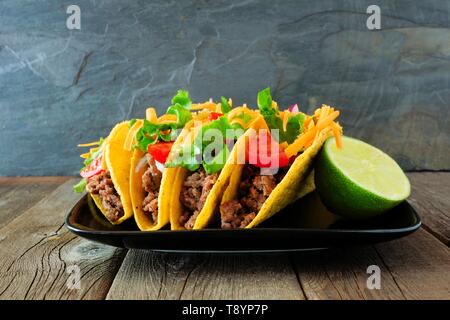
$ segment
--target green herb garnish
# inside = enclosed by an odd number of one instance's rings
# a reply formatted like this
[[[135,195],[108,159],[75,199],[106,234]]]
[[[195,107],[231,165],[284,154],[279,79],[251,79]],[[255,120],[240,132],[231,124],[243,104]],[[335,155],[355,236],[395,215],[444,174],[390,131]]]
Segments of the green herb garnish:
[[[229,112],[230,110],[231,112],[231,107],[228,102],[228,100],[224,97],[222,95],[221,100],[221,110],[223,114],[225,114]]]
[[[167,142],[175,140],[177,133],[177,129],[183,128],[187,122],[191,120],[192,116],[190,111],[191,103],[188,92],[184,90],[179,90],[175,96],[171,99],[172,105],[168,107],[166,114],[174,114],[177,118],[177,123],[165,123],[161,124],[157,123],[153,123],[145,119],[143,125],[138,131],[136,135],[136,147],[146,152],[149,144],[154,144],[159,141],[163,141]]]
[[[98,150],[95,150],[97,151],[91,153],[89,157],[85,159],[83,163],[84,165],[84,167],[80,170],[82,170],[90,164],[91,164],[93,160],[97,158],[102,152],[103,151],[102,146],[105,140],[103,139],[105,138],[100,138],[98,142]]]
[[[87,184],[87,180],[84,178],[83,178],[75,185],[73,187],[74,192],[78,193],[82,193],[85,189]]]
[[[226,117],[222,116],[217,119],[203,126],[191,145],[183,147],[181,145],[175,152],[175,157],[173,157],[170,163],[166,163],[166,167],[173,167],[180,166],[192,171],[197,170],[201,163],[207,174],[211,174],[217,172],[222,169],[230,152],[224,140],[216,142],[216,137],[232,139],[236,139],[238,134],[238,128],[231,126]],[[216,155],[212,157],[204,152],[211,143],[216,143],[223,148],[216,150]],[[212,135],[208,138],[208,131],[217,130],[218,135]]]
[[[260,112],[263,116],[267,125],[268,125],[269,129],[277,129],[279,133],[279,142],[285,142],[292,143],[302,131],[303,125],[305,118],[304,114],[300,113],[295,114],[289,117],[286,128],[286,131],[283,130],[283,123],[278,108],[272,105],[272,98],[270,92],[270,88],[266,88],[258,93],[257,101]]]

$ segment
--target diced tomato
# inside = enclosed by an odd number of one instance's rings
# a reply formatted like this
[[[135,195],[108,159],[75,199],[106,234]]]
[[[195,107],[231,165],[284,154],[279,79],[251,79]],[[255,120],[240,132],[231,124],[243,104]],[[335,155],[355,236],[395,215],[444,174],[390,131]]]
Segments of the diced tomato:
[[[148,147],[148,153],[157,161],[163,164],[165,164],[165,163],[173,145],[173,142],[158,142],[160,143],[153,144],[149,144]]]
[[[261,168],[276,168],[280,168],[289,165],[289,159],[281,146],[273,139],[268,131],[264,129],[264,132],[250,138],[246,146],[246,162]]]
[[[100,156],[95,159],[79,173],[84,178],[89,178],[100,173],[104,171],[104,170],[102,167],[102,156]]]
[[[224,115],[222,114],[224,113],[215,112],[211,112],[209,116],[210,121],[211,120],[215,120]]]

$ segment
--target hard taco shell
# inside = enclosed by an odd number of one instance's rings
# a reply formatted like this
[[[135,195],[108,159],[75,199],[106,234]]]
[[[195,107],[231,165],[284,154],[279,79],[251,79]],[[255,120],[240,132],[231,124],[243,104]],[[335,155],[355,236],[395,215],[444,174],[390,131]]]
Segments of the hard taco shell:
[[[130,195],[129,192],[129,172],[131,157],[131,152],[123,148],[123,146],[128,130],[128,121],[119,123],[113,128],[105,142],[104,158],[106,162],[106,166],[109,171],[115,188],[121,200],[125,214],[116,221],[109,221],[113,224],[119,224],[131,217],[133,214]],[[102,205],[101,199],[98,195],[90,194],[97,206],[104,215],[107,216],[105,210]]]
[[[312,171],[314,158],[316,157],[326,139],[332,135],[332,129],[326,129],[321,131],[313,144],[297,157],[280,183],[275,188],[268,197],[252,222],[245,227],[252,228],[269,218],[293,202],[311,192],[315,189]],[[223,195],[221,202],[222,203],[235,199],[237,195],[243,168],[243,164],[230,164],[232,174],[229,180],[230,181]]]

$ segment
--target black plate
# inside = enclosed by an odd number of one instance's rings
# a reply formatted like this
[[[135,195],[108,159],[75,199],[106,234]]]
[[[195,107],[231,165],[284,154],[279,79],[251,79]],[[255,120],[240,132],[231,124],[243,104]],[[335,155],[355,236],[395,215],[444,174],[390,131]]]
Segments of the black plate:
[[[66,219],[66,224],[70,231],[85,238],[118,247],[145,249],[160,251],[221,252],[252,251],[283,251],[317,249],[339,246],[368,244],[386,241],[405,236],[417,230],[421,224],[421,219],[409,203],[405,201],[390,211],[378,217],[362,221],[355,221],[345,220],[327,210],[321,202],[317,194],[314,192],[281,211],[254,229],[227,230],[209,229],[194,231],[171,231],[167,228],[163,230],[147,232],[139,231],[132,218],[118,226],[111,225],[96,208],[90,196],[86,195],[73,207]]]

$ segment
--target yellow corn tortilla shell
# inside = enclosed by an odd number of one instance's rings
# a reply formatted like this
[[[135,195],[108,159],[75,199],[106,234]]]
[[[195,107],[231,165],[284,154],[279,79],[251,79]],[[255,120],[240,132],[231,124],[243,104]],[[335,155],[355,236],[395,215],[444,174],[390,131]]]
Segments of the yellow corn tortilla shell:
[[[170,214],[170,200],[171,186],[177,170],[176,168],[165,168],[163,172],[158,198],[158,219],[155,223],[148,215],[144,213],[142,205],[144,199],[147,194],[142,185],[142,177],[149,165],[144,165],[136,172],[136,168],[139,162],[146,154],[140,150],[136,149],[133,153],[130,170],[130,191],[135,221],[140,230],[145,231],[149,231],[158,230],[165,226],[169,222]]]
[[[241,148],[242,151],[242,146],[251,132],[247,130],[245,134],[238,139],[224,167],[221,171],[217,180],[213,187],[210,191],[203,207],[197,217],[193,227],[194,230],[203,229],[209,225],[213,219],[223,194],[225,191],[235,168],[233,164],[237,163],[237,150]],[[186,168],[179,167],[174,180],[172,197],[171,202],[171,230],[181,230],[186,229],[179,222],[183,209],[183,207],[179,198],[183,184],[189,172]],[[261,116],[252,123],[251,128],[255,129],[262,128],[267,128],[263,118]]]
[[[110,221],[113,224],[119,224],[131,217],[133,214],[129,189],[130,191],[129,182],[129,175],[131,156],[131,151],[124,149],[123,147],[128,131],[128,120],[117,124],[112,130],[105,143],[104,158],[106,162],[106,167],[110,172],[114,186],[121,200],[124,210],[124,215],[114,222]],[[106,212],[102,205],[100,196],[91,194],[91,196],[102,213],[106,216]]]
[[[170,220],[171,230],[181,230],[185,228],[179,223],[179,221],[182,213],[183,207],[179,199],[183,183],[187,176],[189,171],[181,167],[173,168],[175,169],[171,186],[167,186],[171,188],[170,200]],[[203,122],[198,120],[192,120],[187,123],[180,134],[177,138],[171,150],[176,150],[176,147],[185,143],[185,139],[189,138],[191,130],[197,125],[201,125]],[[171,152],[168,157],[167,161],[171,161],[176,154]]]
[[[171,230],[182,230],[185,228],[179,223],[182,212],[183,208],[181,201],[179,199],[181,191],[184,181],[188,175],[189,171],[183,168],[177,168],[177,172],[176,172],[172,188],[171,198],[170,201],[171,205],[170,214],[170,220]]]
[[[311,192],[315,189],[312,168],[314,159],[320,150],[326,139],[332,135],[332,129],[325,129],[320,132],[318,137],[313,144],[297,157],[282,180],[271,193],[264,203],[260,210],[250,224],[247,225],[246,228],[252,228],[269,218],[284,208],[291,203]],[[237,195],[243,167],[243,165],[229,164],[233,167],[229,183],[223,195],[221,202],[222,203],[235,199]]]
[[[131,160],[130,171],[130,192],[135,221],[140,230],[145,231],[151,231],[158,230],[165,226],[170,221],[171,213],[171,199],[174,191],[173,186],[178,173],[178,168],[165,168],[162,177],[158,198],[158,221],[155,223],[148,215],[144,213],[142,205],[144,199],[147,193],[143,188],[142,183],[142,177],[149,165],[144,165],[136,172],[136,168],[139,162],[145,155],[143,151],[136,149],[133,153]],[[172,149],[184,141],[184,139],[189,132],[189,129],[196,123],[192,120],[186,124],[186,125],[174,143]],[[173,153],[170,153],[167,160],[168,162],[174,156]]]
[[[164,189],[167,190],[166,197],[167,200],[164,200],[164,210],[167,210],[169,217],[171,228],[173,230],[185,229],[178,223],[183,209],[179,197],[183,183],[189,171],[183,168],[177,167],[175,168],[165,168],[171,170],[170,178],[166,179],[166,183],[164,183]],[[194,127],[209,122],[206,118],[200,118],[200,117],[192,120],[187,123],[180,134],[177,138],[172,147],[172,150],[176,150],[178,146],[184,143],[187,138],[189,138],[189,134]],[[171,152],[168,157],[167,162],[170,162],[177,153]],[[162,181],[161,190],[163,187],[163,183]],[[160,202],[158,199],[158,206]]]
[[[92,216],[96,222],[106,228],[111,228],[111,224],[109,220],[105,220],[103,215],[104,215],[102,204],[102,202],[100,196],[95,194],[90,193],[90,197],[88,197],[88,206],[90,209]],[[99,214],[99,210],[100,210],[101,214],[100,212]],[[100,209],[98,210],[96,208]]]
[[[149,165],[144,165],[136,172],[136,168],[140,160],[144,157],[145,153],[136,149],[132,155],[129,175],[130,179],[130,191],[132,206],[136,223],[140,230],[145,231],[151,231],[158,230],[165,226],[169,221],[171,216],[171,201],[173,190],[173,183],[177,176],[178,168],[165,168],[162,177],[158,198],[158,220],[155,224],[148,215],[144,213],[142,205],[144,199],[147,193],[142,186],[142,177]],[[172,147],[173,150],[178,144],[183,143],[185,138],[193,126],[207,119],[209,114],[201,114],[197,115],[193,115],[193,119],[187,123]],[[147,119],[150,121],[157,121],[155,110],[152,107],[147,110]],[[136,130],[142,126],[143,122],[136,122]],[[167,160],[169,163],[174,154],[170,153]]]

